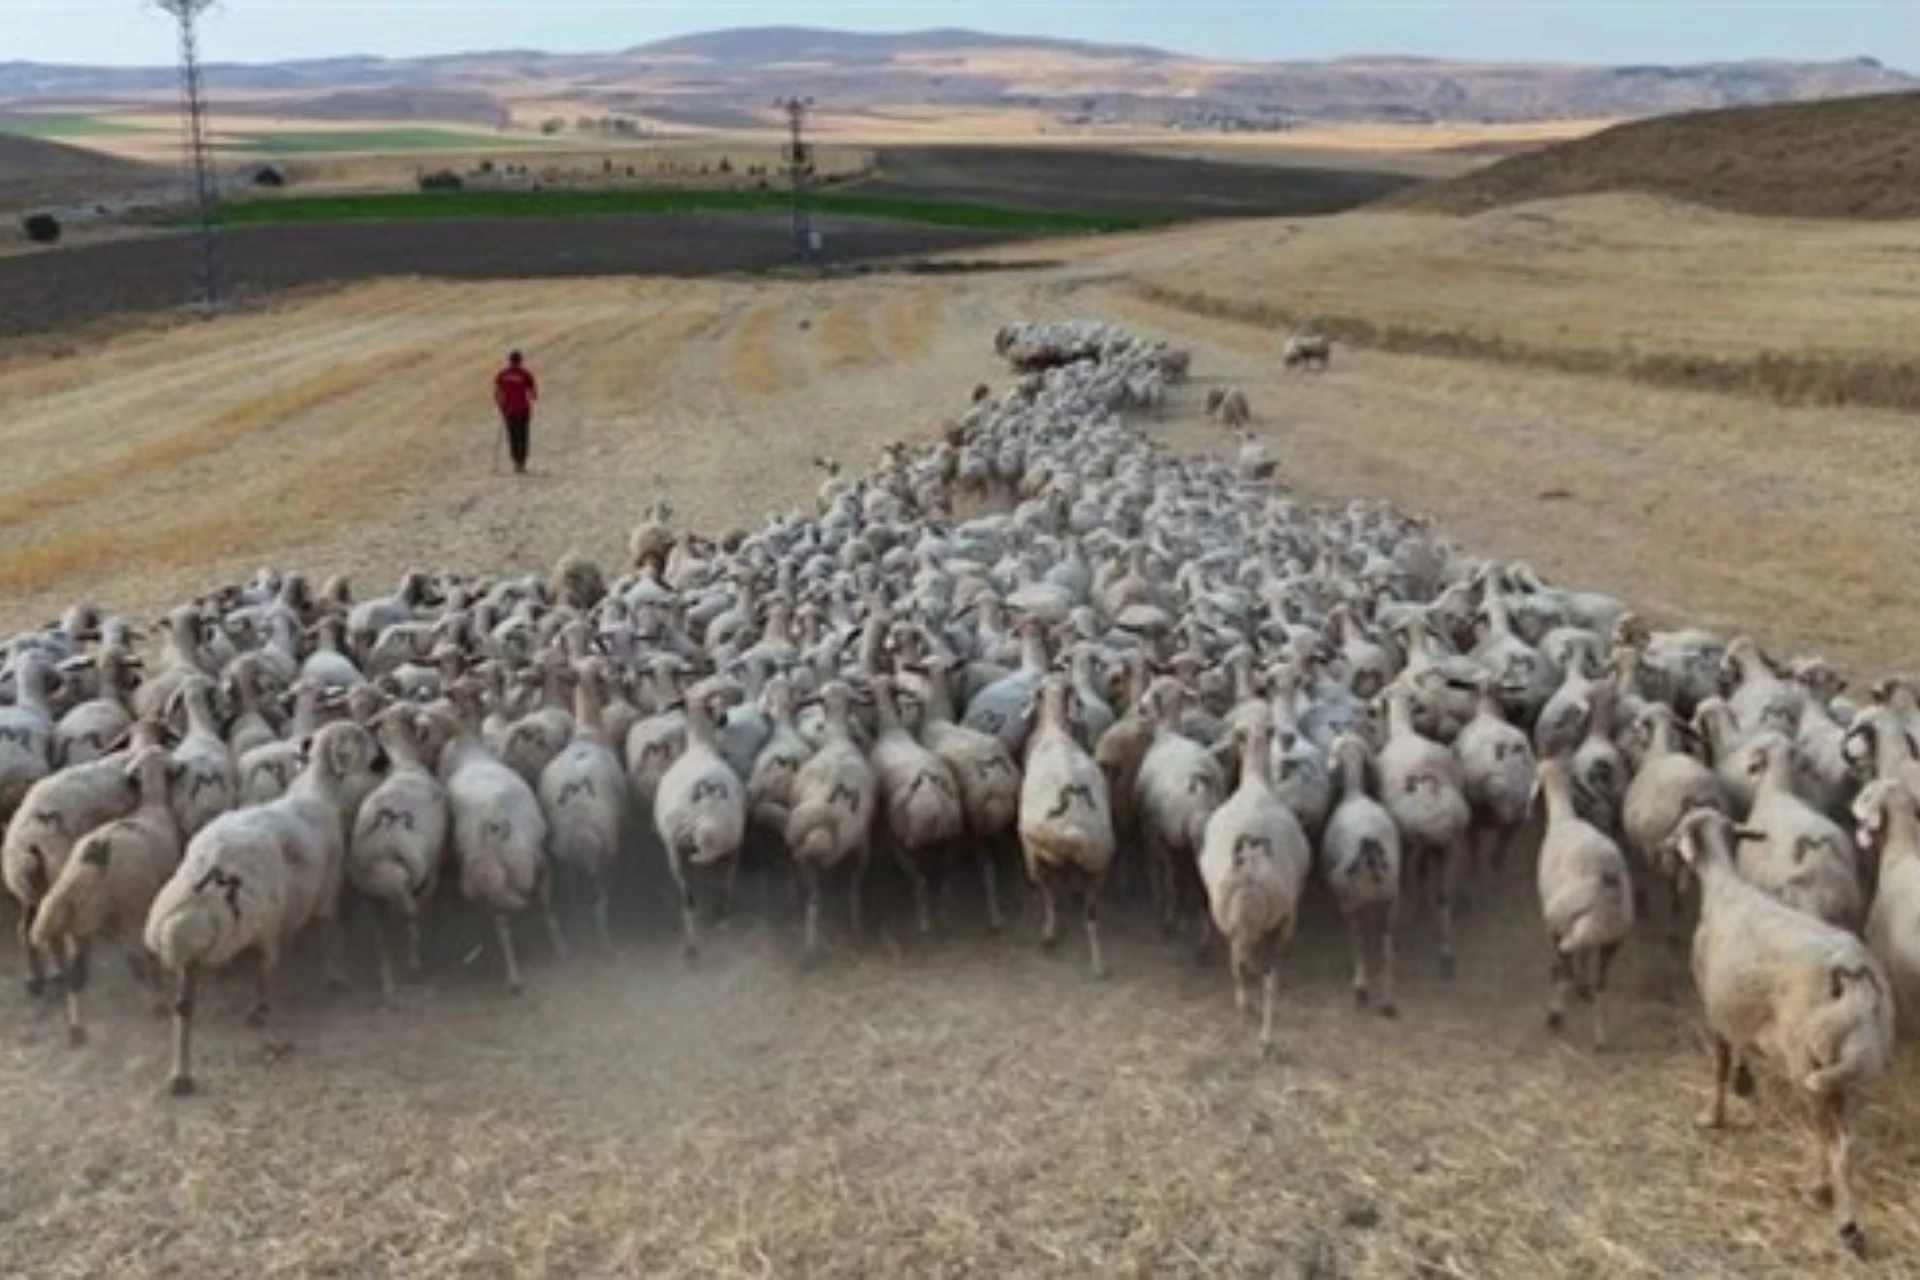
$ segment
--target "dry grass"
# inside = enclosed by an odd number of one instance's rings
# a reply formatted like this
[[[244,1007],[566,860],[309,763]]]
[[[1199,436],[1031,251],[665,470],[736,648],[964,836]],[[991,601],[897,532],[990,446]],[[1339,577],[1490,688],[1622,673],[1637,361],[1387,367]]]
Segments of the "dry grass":
[[[44,1275],[1272,1275],[1609,1277],[1840,1274],[1824,1217],[1795,1199],[1807,1139],[1782,1098],[1768,1092],[1751,1127],[1707,1139],[1689,1123],[1708,1082],[1679,961],[1637,940],[1623,975],[1615,1051],[1598,1057],[1541,1029],[1544,969],[1527,875],[1516,867],[1510,891],[1467,918],[1459,982],[1430,978],[1431,938],[1407,939],[1402,1024],[1355,1014],[1344,995],[1344,941],[1316,901],[1284,997],[1283,1061],[1260,1066],[1219,971],[1197,971],[1118,913],[1112,984],[1088,984],[1076,949],[1047,960],[1015,935],[986,942],[965,882],[950,936],[927,947],[905,939],[898,902],[880,904],[881,937],[801,979],[783,892],[770,892],[694,974],[673,959],[656,876],[626,884],[622,954],[555,965],[532,943],[531,992],[518,1003],[499,995],[491,956],[462,965],[480,926],[456,917],[437,928],[431,975],[397,1016],[298,984],[285,1003],[292,1055],[270,1060],[240,1023],[243,977],[205,1001],[204,1100],[162,1099],[165,1035],[103,963],[94,1047],[67,1051],[56,1019],[1,1000],[0,1273]],[[1753,629],[1768,645],[1820,647],[1864,674],[1907,665],[1920,618],[1899,539],[1920,515],[1920,470],[1904,415],[1810,409],[1496,363],[1348,349],[1324,377],[1283,373],[1271,325],[1156,301],[1172,283],[1242,300],[1283,277],[1245,227],[1077,247],[1076,264],[1043,273],[767,284],[611,280],[466,286],[410,281],[300,299],[261,314],[124,336],[53,362],[15,354],[0,444],[41,469],[0,472],[0,504],[21,504],[48,475],[134,450],[161,463],[23,519],[0,535],[0,569],[46,585],[6,595],[2,625],[27,622],[82,594],[140,613],[272,560],[383,586],[408,561],[506,572],[543,566],[569,547],[613,561],[629,520],[660,495],[710,529],[809,499],[821,451],[863,464],[881,440],[923,430],[998,369],[988,335],[1019,315],[1107,315],[1195,343],[1198,375],[1161,431],[1178,448],[1222,448],[1196,403],[1218,381],[1244,385],[1289,477],[1307,495],[1384,494],[1425,512],[1482,549],[1531,557],[1552,575],[1628,594],[1651,614]],[[1920,1240],[1910,1175],[1920,1160],[1920,1087],[1909,1059],[1860,1119],[1862,1206],[1885,1276],[1909,1274]],[[488,472],[495,428],[485,392],[505,316],[545,381],[530,478]],[[1726,357],[1796,324],[1785,277],[1712,325]],[[283,409],[205,454],[166,442],[276,394]],[[1422,260],[1375,220],[1415,283],[1368,275],[1381,311],[1412,305]],[[1497,258],[1458,288],[1530,305]],[[365,388],[329,398],[313,388],[331,370],[362,370]],[[882,358],[836,362],[855,317]],[[1237,250],[1247,282],[1233,287],[1221,259]],[[1614,296],[1580,285],[1567,308]]]
[[[1351,342],[1394,352],[1462,357],[1569,372],[1606,374],[1670,387],[1737,392],[1793,404],[1920,408],[1920,342],[1905,319],[1920,302],[1920,224],[1784,223],[1715,213],[1636,196],[1547,202],[1458,220],[1373,212],[1314,222],[1245,224],[1229,236],[1201,230],[1171,234],[1126,257],[1133,286],[1152,301],[1274,328],[1309,322]]]

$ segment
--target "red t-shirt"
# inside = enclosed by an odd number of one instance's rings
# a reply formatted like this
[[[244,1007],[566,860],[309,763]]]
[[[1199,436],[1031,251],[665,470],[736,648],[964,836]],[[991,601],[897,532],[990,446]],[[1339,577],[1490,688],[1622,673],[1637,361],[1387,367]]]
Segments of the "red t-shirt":
[[[524,366],[509,366],[501,370],[496,378],[495,387],[496,402],[502,413],[512,415],[526,414],[530,412],[533,401],[537,394],[537,383],[531,371]]]

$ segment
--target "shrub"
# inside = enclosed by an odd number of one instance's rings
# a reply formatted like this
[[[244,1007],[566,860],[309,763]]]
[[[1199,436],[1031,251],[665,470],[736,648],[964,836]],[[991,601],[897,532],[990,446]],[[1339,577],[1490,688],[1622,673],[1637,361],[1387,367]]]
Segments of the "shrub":
[[[50,213],[33,213],[22,218],[22,229],[26,238],[33,243],[46,244],[57,243],[61,238],[62,226],[57,217]]]
[[[253,171],[250,181],[256,186],[270,188],[280,188],[286,185],[285,175],[273,165],[261,165]]]
[[[440,170],[422,174],[418,180],[419,189],[424,192],[439,191],[457,191],[463,189],[464,183],[458,174],[449,170]]]

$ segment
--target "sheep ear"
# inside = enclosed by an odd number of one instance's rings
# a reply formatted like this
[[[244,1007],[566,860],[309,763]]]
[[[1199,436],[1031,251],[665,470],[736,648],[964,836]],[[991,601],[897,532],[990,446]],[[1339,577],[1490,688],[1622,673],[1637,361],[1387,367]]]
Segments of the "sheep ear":
[[[1767,838],[1767,834],[1763,831],[1748,827],[1735,827],[1732,832],[1736,843],[1757,843],[1764,842]]]

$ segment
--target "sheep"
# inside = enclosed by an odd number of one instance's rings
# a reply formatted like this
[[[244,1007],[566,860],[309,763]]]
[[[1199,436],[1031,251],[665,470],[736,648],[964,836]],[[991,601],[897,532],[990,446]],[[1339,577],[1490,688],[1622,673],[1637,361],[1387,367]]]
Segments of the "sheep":
[[[111,939],[122,947],[136,976],[152,990],[163,990],[140,938],[147,914],[155,897],[180,863],[183,837],[169,802],[170,775],[178,768],[164,747],[148,746],[128,754],[123,767],[129,788],[137,795],[137,806],[129,815],[93,829],[74,846],[73,853],[37,908],[29,940],[35,950],[62,959],[70,1044],[82,1045],[87,1039],[80,998],[87,982],[89,946],[97,939]]]
[[[1312,861],[1307,838],[1296,818],[1274,793],[1270,780],[1271,712],[1258,702],[1240,727],[1241,773],[1238,788],[1207,817],[1198,862],[1214,925],[1228,941],[1237,1008],[1244,1012],[1249,1005],[1244,981],[1251,972],[1261,976],[1262,998],[1258,1043],[1262,1056],[1272,1056],[1274,1007],[1277,993],[1279,961],[1291,943],[1297,925],[1300,898]]]
[[[453,854],[459,869],[461,895],[490,914],[501,953],[508,992],[517,995],[524,987],[511,932],[511,917],[538,900],[555,954],[564,949],[552,910],[550,867],[546,855],[547,823],[535,792],[522,776],[493,755],[480,735],[479,686],[463,680],[449,690],[458,729],[441,753],[437,774],[447,793]]]
[[[643,522],[632,530],[628,540],[630,563],[634,569],[664,570],[667,558],[674,548],[677,540],[670,525],[675,511],[670,501],[662,500],[649,506]]]
[[[185,709],[186,728],[174,752],[174,761],[181,766],[172,787],[172,805],[183,832],[189,840],[219,815],[233,808],[240,798],[240,781],[234,760],[221,733],[213,705],[215,682],[203,676],[190,676],[177,686],[169,714]]]
[[[812,964],[818,955],[818,922],[822,875],[843,864],[851,862],[850,902],[853,934],[857,941],[863,932],[862,891],[871,851],[872,826],[878,802],[879,783],[874,769],[852,736],[852,689],[838,679],[823,686],[819,699],[825,714],[824,738],[793,780],[793,805],[784,834],[804,901],[805,924],[802,964]]]
[[[258,1027],[267,1019],[282,948],[309,924],[318,923],[329,979],[341,983],[333,938],[334,914],[345,861],[347,784],[355,774],[385,771],[386,759],[371,735],[355,724],[327,725],[312,741],[305,769],[285,796],[266,805],[222,814],[193,836],[180,863],[154,899],[145,923],[145,942],[175,983],[173,1062],[170,1087],[176,1097],[195,1092],[190,1050],[191,1024],[199,976],[251,950],[258,955],[257,998],[248,1021]]]
[[[1239,429],[1247,427],[1252,422],[1252,412],[1246,393],[1235,387],[1224,394],[1218,410],[1218,418],[1222,425],[1230,429]]]
[[[1692,947],[1692,967],[1712,1039],[1714,1083],[1711,1105],[1698,1122],[1711,1130],[1725,1127],[1727,1090],[1737,1054],[1743,1064],[1753,1056],[1772,1063],[1808,1101],[1816,1126],[1816,1152],[1820,1173],[1810,1191],[1817,1200],[1832,1204],[1842,1245],[1862,1257],[1868,1243],[1853,1204],[1849,1105],[1860,1088],[1888,1070],[1895,1033],[1894,1001],[1888,975],[1864,942],[1852,934],[1784,904],[1745,880],[1734,867],[1733,843],[1739,834],[1731,819],[1717,811],[1698,810],[1686,816],[1669,842],[1671,852],[1688,866],[1701,885],[1702,905]],[[1744,1068],[1735,1083],[1743,1095],[1752,1089]]]
[[[1098,936],[1098,901],[1114,857],[1115,845],[1106,775],[1073,736],[1069,723],[1070,686],[1064,676],[1050,674],[1043,679],[1029,714],[1033,721],[1020,796],[1018,829],[1027,872],[1040,894],[1043,913],[1041,944],[1050,949],[1057,941],[1056,892],[1075,885],[1083,892],[1085,926],[1093,978],[1104,978],[1107,972]]]
[[[96,654],[81,655],[63,664],[62,671],[94,671],[98,679],[98,695],[69,709],[53,728],[53,762],[61,767],[84,764],[110,753],[111,745],[125,735],[134,721],[130,703],[142,665],[138,655],[127,649],[103,648]],[[6,813],[5,802],[0,800],[0,816]]]
[[[1288,337],[1283,348],[1283,363],[1288,369],[1299,368],[1326,370],[1329,366],[1331,354],[1331,341],[1326,335],[1315,332],[1299,332]]]
[[[679,894],[683,929],[683,955],[690,964],[697,956],[701,941],[691,874],[695,868],[719,867],[725,878],[717,909],[720,916],[730,909],[746,822],[746,800],[742,781],[718,753],[717,723],[726,706],[727,692],[709,685],[696,685],[685,696],[686,746],[662,776],[654,800],[654,822]]]
[[[1196,859],[1201,848],[1208,819],[1223,799],[1224,783],[1219,764],[1202,745],[1179,732],[1178,723],[1190,694],[1173,677],[1159,677],[1149,686],[1145,700],[1154,721],[1153,737],[1142,760],[1136,780],[1135,802],[1140,814],[1146,856],[1154,875],[1163,928],[1170,933],[1177,929],[1183,915],[1183,901],[1191,885],[1198,882]]]
[[[1537,863],[1537,885],[1552,958],[1553,987],[1547,1013],[1548,1027],[1557,1031],[1563,1023],[1570,989],[1593,1002],[1593,1038],[1596,1049],[1606,1046],[1605,996],[1611,962],[1635,923],[1631,878],[1624,856],[1611,838],[1576,813],[1571,765],[1566,756],[1550,756],[1538,765],[1538,790],[1545,800],[1546,824]]]
[[[1472,813],[1470,840],[1474,869],[1489,872],[1497,879],[1504,866],[1505,848],[1513,836],[1527,821],[1535,785],[1535,753],[1525,733],[1506,720],[1489,679],[1480,680],[1476,714],[1461,729],[1452,746],[1459,761],[1464,792]]]
[[[16,702],[11,706],[0,706],[0,823],[8,822],[19,808],[33,785],[52,772],[55,720],[49,698],[50,686],[56,674],[52,666],[37,654],[27,654],[15,664]]]
[[[598,565],[578,552],[569,552],[556,563],[547,583],[548,594],[557,605],[585,612],[594,609],[607,594],[604,576]]]
[[[1412,723],[1412,690],[1396,685],[1382,695],[1388,715],[1388,736],[1377,757],[1382,800],[1400,830],[1404,847],[1410,856],[1407,869],[1420,882],[1438,881],[1439,964],[1442,977],[1452,977],[1457,964],[1454,942],[1454,915],[1466,853],[1466,836],[1472,819],[1459,762],[1450,749],[1419,734]]]
[[[919,742],[901,722],[894,680],[883,675],[872,682],[880,728],[868,757],[878,788],[877,807],[886,841],[913,885],[919,933],[931,934],[933,925],[929,895],[929,871],[932,860],[943,847],[964,833],[966,816],[957,779],[947,762]]]
[[[997,933],[1004,928],[995,851],[1014,834],[1018,820],[1021,771],[1012,754],[998,738],[955,724],[943,676],[935,671],[919,681],[904,675],[895,688],[902,722],[917,730],[921,743],[949,766],[959,787],[967,834],[971,836],[982,871],[990,931]]]
[[[1901,1020],[1920,1018],[1920,798],[1908,787],[1896,781],[1876,781],[1865,786],[1852,805],[1859,847],[1876,856],[1879,866],[1878,885],[1866,923],[1865,940],[1890,977]]]
[[[1395,944],[1402,865],[1400,832],[1390,813],[1366,790],[1370,759],[1363,739],[1347,732],[1335,739],[1333,749],[1341,794],[1319,839],[1322,873],[1349,925],[1354,970],[1352,984],[1355,1003],[1364,1009],[1371,1000],[1372,990],[1367,959],[1368,931],[1378,935],[1380,956],[1379,1013],[1390,1020],[1398,1015],[1395,982]]]
[[[1750,767],[1758,781],[1745,826],[1759,837],[1739,841],[1737,866],[1742,876],[1788,905],[1812,914],[1840,928],[1857,929],[1864,921],[1866,904],[1855,855],[1846,831],[1795,793],[1792,781],[1797,749],[1788,739],[1771,732],[1752,750]]]
[[[629,779],[616,755],[601,716],[610,676],[605,661],[595,658],[580,664],[575,696],[574,733],[568,744],[540,773],[537,791],[548,825],[548,853],[553,864],[582,874],[592,887],[594,925],[602,947],[611,949],[608,884],[625,842],[627,812],[631,804]]]
[[[131,813],[137,801],[125,778],[126,752],[119,749],[101,759],[52,773],[33,785],[8,824],[0,850],[0,877],[22,909],[18,932],[28,964],[27,992],[37,998],[47,990],[42,950],[31,944],[31,931],[38,906],[62,872],[75,843],[95,828]],[[163,745],[165,731],[156,723],[138,720],[128,736],[131,748]]]
[[[350,831],[345,875],[350,887],[405,923],[408,973],[418,973],[421,968],[419,914],[436,890],[446,854],[450,822],[447,790],[433,771],[439,755],[458,729],[448,712],[399,706],[390,707],[375,716],[371,724],[391,764],[388,774],[359,806]],[[395,985],[384,924],[376,918],[373,931],[383,1000],[390,1005],[395,1002]]]
[[[1677,740],[1682,725],[1671,708],[1655,702],[1644,709],[1636,720],[1645,743],[1641,762],[1627,788],[1622,805],[1622,826],[1627,848],[1640,864],[1641,881],[1665,884],[1668,890],[1668,940],[1678,945],[1685,884],[1679,866],[1664,859],[1662,852],[1680,821],[1694,809],[1728,810],[1725,794],[1711,770],[1681,748]]]

